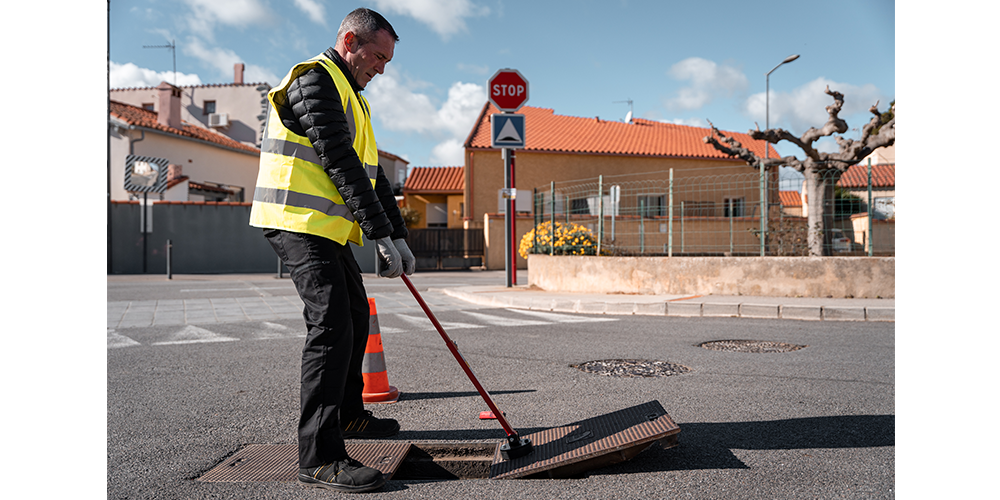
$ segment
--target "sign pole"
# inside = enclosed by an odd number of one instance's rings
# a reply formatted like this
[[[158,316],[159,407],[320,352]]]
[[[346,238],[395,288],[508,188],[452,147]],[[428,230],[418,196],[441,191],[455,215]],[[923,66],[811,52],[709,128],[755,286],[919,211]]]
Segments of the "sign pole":
[[[509,243],[511,255],[510,265],[512,272],[512,276],[511,285],[517,285],[517,270],[516,266],[517,260],[517,252],[518,244],[516,228],[516,216],[517,212],[516,201],[516,184],[515,180],[516,158],[515,150],[511,148],[510,157],[510,182],[511,190],[514,195],[511,200],[511,219],[509,223],[511,232],[511,240]]]
[[[505,256],[506,278],[506,287],[512,287],[511,247],[512,236],[511,231],[512,209],[511,186],[511,148],[503,148],[502,153],[504,165],[504,173],[505,225]]]

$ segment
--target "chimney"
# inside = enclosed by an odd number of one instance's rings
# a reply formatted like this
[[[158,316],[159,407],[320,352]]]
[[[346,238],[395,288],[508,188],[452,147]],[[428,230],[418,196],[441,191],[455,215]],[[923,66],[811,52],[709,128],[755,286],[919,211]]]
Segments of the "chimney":
[[[162,125],[169,127],[178,129],[182,128],[181,111],[181,89],[166,82],[162,82],[157,88],[158,94],[158,114],[157,121]]]
[[[234,84],[241,85],[244,83],[243,79],[243,75],[245,66],[244,63],[236,63],[234,66]]]

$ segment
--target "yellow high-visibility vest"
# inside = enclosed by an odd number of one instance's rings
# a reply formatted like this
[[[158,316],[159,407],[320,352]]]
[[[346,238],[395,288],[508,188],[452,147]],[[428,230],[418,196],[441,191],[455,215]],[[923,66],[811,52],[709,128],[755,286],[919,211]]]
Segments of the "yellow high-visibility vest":
[[[353,146],[366,170],[374,188],[378,169],[378,153],[371,122],[369,105],[365,99],[354,92],[346,77],[332,60],[320,55],[294,66],[278,86],[268,92],[269,111],[261,146],[260,165],[250,215],[250,226],[279,229],[322,236],[342,244],[349,241],[362,245],[362,230],[338,190],[323,168],[321,161],[308,138],[294,133],[284,126],[276,111],[275,96],[280,93],[282,97],[292,81],[306,71],[319,66],[330,73],[338,89],[353,140]]]

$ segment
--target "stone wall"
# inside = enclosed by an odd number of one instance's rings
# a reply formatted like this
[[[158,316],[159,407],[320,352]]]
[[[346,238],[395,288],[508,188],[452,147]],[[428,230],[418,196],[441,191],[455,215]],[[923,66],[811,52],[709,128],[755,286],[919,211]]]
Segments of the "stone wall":
[[[528,259],[528,283],[547,291],[593,293],[722,295],[857,298],[895,298],[894,257],[628,257],[554,256],[531,254]]]

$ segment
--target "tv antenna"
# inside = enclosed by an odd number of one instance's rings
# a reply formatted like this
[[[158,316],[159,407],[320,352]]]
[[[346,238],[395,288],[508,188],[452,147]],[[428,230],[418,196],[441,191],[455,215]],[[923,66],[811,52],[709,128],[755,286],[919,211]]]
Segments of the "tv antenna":
[[[622,101],[615,101],[612,103],[627,103],[630,109],[624,120],[625,123],[631,123],[633,115],[633,100],[629,99]]]
[[[173,63],[173,85],[176,86],[176,48],[175,41],[171,39],[171,43],[167,45],[144,45],[143,48],[166,48],[170,49],[172,53]]]

